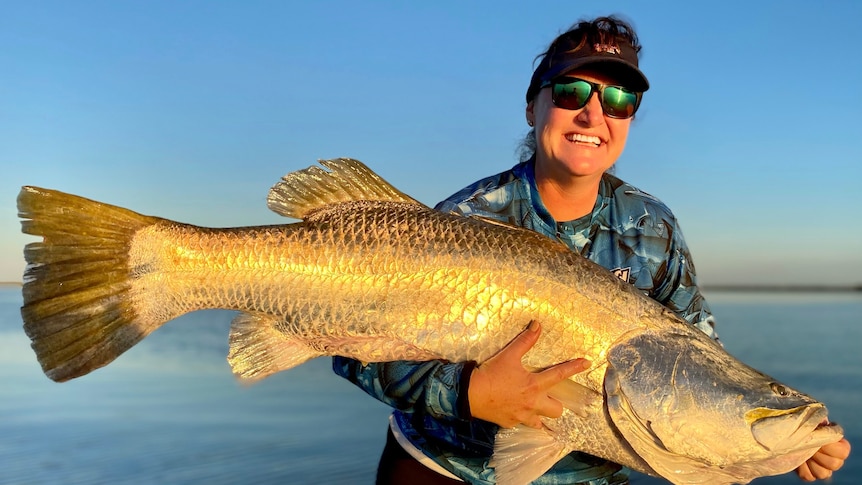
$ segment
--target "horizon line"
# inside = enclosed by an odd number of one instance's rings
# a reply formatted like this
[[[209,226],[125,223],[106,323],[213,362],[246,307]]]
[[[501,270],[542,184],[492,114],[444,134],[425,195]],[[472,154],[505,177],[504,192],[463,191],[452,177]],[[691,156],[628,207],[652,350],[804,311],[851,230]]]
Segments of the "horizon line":
[[[862,292],[862,283],[850,284],[788,284],[766,283],[759,284],[741,283],[724,283],[720,284],[710,284],[700,285],[703,290],[708,291],[739,291],[744,290],[748,291],[813,292]]]

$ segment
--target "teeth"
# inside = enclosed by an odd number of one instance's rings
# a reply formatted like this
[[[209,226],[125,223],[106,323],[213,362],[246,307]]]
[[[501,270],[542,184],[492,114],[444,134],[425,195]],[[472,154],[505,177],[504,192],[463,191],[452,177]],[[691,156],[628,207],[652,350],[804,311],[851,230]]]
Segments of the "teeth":
[[[586,143],[590,143],[596,145],[600,145],[601,141],[598,137],[594,136],[588,136],[576,133],[566,136],[569,141]]]

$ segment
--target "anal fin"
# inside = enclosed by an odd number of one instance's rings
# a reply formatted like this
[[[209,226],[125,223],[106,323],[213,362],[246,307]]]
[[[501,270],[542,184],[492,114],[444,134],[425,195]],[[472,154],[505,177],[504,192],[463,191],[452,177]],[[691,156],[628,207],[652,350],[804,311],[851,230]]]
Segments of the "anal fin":
[[[323,355],[321,352],[310,347],[304,342],[279,331],[277,325],[281,322],[278,318],[263,314],[241,313],[232,321],[229,340],[230,346],[228,360],[234,374],[242,379],[254,381],[262,379],[280,371],[295,367],[309,360]]]

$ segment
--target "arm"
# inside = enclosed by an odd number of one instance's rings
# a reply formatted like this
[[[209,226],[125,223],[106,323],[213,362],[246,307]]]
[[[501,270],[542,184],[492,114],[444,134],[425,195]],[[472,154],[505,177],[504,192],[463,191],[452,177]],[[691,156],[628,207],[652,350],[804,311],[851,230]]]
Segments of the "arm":
[[[522,423],[535,428],[542,428],[541,417],[559,417],[563,411],[562,404],[548,395],[548,391],[556,384],[589,367],[589,362],[584,359],[576,359],[533,374],[522,367],[521,358],[538,340],[541,331],[540,324],[534,323],[496,355],[479,366],[472,362],[455,364],[440,361],[418,362],[404,361],[365,364],[343,357],[333,357],[334,372],[346,378],[375,398],[395,408],[409,412],[425,412],[436,418],[469,420],[475,417],[507,428]]]
[[[658,281],[654,282],[655,294],[649,295],[670,309],[683,319],[692,324],[712,338],[718,341],[718,335],[715,329],[715,322],[711,311],[698,286],[696,272],[692,258],[679,226],[674,222],[671,240],[664,272],[656,275]]]
[[[408,412],[425,412],[436,418],[469,420],[471,416],[467,399],[467,389],[473,369],[477,366],[474,362],[460,363],[450,363],[442,361],[429,361],[425,362],[403,361],[376,363],[362,363],[352,359],[337,356],[333,358],[333,372],[352,382],[373,397],[394,408]]]

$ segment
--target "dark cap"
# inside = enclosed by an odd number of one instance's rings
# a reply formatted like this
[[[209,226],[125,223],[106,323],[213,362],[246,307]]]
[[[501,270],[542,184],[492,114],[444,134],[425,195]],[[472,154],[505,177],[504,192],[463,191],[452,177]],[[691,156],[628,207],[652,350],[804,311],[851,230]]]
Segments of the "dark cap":
[[[626,42],[614,43],[593,43],[585,42],[581,44],[569,46],[559,45],[553,51],[546,54],[534,72],[526,96],[527,103],[531,101],[538,93],[541,87],[545,83],[579,68],[590,66],[613,77],[621,85],[632,90],[642,92],[648,90],[649,84],[647,78],[638,68],[638,55],[634,48]]]

